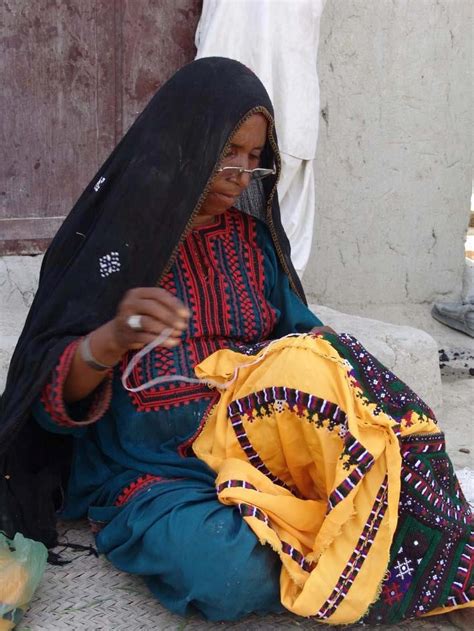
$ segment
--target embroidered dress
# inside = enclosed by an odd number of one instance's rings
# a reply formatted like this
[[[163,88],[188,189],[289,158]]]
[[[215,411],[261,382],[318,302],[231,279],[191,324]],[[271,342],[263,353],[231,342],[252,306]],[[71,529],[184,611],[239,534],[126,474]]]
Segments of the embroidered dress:
[[[133,386],[162,374],[197,374],[225,382],[239,369],[235,382],[221,394],[202,385],[173,382],[138,393],[126,393],[119,380],[129,355],[102,386],[85,401],[66,407],[62,400],[62,386],[76,346],[69,345],[35,409],[37,420],[44,428],[76,435],[73,466],[63,516],[76,518],[87,514],[94,528],[98,548],[121,570],[140,574],[163,605],[182,615],[198,610],[210,620],[236,619],[250,612],[290,611],[328,623],[396,621],[472,602],[470,513],[445,452],[443,438],[428,407],[349,335],[308,335],[320,322],[290,290],[265,227],[256,220],[232,210],[213,223],[190,232],[162,286],[189,305],[193,316],[179,348],[159,349],[145,357],[129,377]],[[293,332],[301,335],[279,339]]]
[[[143,575],[151,590],[166,607],[183,615],[199,609],[208,619],[236,619],[252,611],[281,611],[279,592],[280,561],[268,546],[261,546],[236,509],[230,509],[217,500],[214,471],[193,455],[190,447],[202,427],[207,409],[219,398],[217,392],[200,385],[173,382],[138,393],[127,393],[121,385],[121,374],[132,355],[126,356],[107,381],[85,401],[66,407],[62,398],[62,387],[78,342],[68,346],[34,410],[38,422],[48,430],[75,435],[74,459],[62,517],[77,518],[87,515],[97,533],[97,546],[119,569]],[[220,347],[250,351],[263,340],[295,331],[307,331],[321,323],[290,290],[287,278],[281,270],[266,226],[238,211],[229,211],[215,222],[192,231],[180,247],[176,261],[161,285],[191,307],[192,316],[181,346],[174,349],[159,348],[145,357],[128,378],[132,387],[161,374],[194,375],[193,367]]]

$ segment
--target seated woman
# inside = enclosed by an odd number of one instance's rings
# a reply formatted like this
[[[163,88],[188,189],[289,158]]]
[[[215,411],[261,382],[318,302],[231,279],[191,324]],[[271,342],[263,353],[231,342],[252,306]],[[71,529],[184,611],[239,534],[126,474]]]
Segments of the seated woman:
[[[472,605],[470,511],[458,485],[431,410],[353,338],[328,330],[308,308],[290,259],[288,243],[280,223],[276,186],[280,162],[271,104],[261,82],[243,65],[223,58],[207,58],[184,67],[161,88],[86,189],[55,238],[44,260],[38,292],[12,363],[3,404],[2,429],[8,449],[3,459],[5,501],[2,522],[52,543],[49,508],[57,498],[70,438],[73,444],[62,518],[89,517],[99,550],[119,569],[142,576],[161,604],[182,616],[197,611],[210,620],[233,620],[250,613],[290,611],[331,623],[393,621]]]

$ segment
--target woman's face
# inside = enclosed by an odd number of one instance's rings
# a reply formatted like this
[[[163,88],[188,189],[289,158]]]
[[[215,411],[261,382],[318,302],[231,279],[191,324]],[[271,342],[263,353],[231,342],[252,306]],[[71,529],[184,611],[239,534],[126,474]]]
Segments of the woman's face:
[[[260,161],[260,156],[266,142],[268,122],[262,114],[254,114],[244,122],[231,139],[230,145],[220,164],[220,167],[231,166],[238,166],[247,169],[258,168]],[[250,175],[246,173],[238,175],[229,175],[224,171],[216,175],[212,182],[207,196],[202,205],[198,215],[195,220],[194,225],[201,225],[207,223],[217,216],[223,213],[232,207],[241,193],[250,184]]]

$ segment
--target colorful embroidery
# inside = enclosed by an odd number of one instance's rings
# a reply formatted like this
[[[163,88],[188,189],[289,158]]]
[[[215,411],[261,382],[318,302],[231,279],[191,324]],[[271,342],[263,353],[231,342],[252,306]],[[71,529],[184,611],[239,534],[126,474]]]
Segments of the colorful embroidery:
[[[389,583],[391,584],[384,585],[382,589],[382,597],[384,601],[387,605],[391,606],[400,601],[403,597],[403,593],[400,589],[400,586],[396,583]]]
[[[241,488],[253,490],[257,490],[255,486],[248,482],[243,480],[232,479],[220,484],[215,488],[218,494],[224,490],[230,488]]]
[[[318,428],[324,427],[329,431],[346,424],[346,414],[337,404],[296,389],[275,386],[258,391],[231,403],[228,408],[229,417],[237,413],[245,416],[251,421],[265,416],[269,417],[276,412],[281,413],[285,406],[299,417],[315,423]]]
[[[348,361],[351,367],[349,374],[361,391],[359,395],[366,403],[377,403],[374,413],[378,414],[382,410],[396,420],[402,422],[408,427],[412,424],[411,417],[414,413],[420,418],[426,417],[435,420],[434,412],[402,381],[386,368],[362,346],[360,342],[350,335],[344,333],[340,335],[324,334],[324,335],[341,356]]]
[[[262,350],[269,344],[270,344],[272,340],[266,340],[265,341],[252,344],[234,343],[233,350],[243,354],[251,356],[256,355]]]
[[[345,460],[343,467],[348,470],[352,466],[358,466],[362,468],[366,471],[372,466],[374,459],[364,446],[349,433],[347,433],[344,440],[344,447],[340,457],[341,460]]]
[[[159,348],[144,357],[131,374],[129,380],[130,385],[135,386],[159,376],[177,374],[194,377],[194,367],[208,356],[220,349],[232,347],[241,344],[252,344],[268,338],[276,323],[276,313],[265,298],[263,255],[256,242],[256,220],[240,212],[229,212],[222,215],[216,224],[192,231],[180,247],[175,264],[162,281],[161,286],[187,304],[192,314],[187,332],[181,344],[173,349]],[[213,392],[203,384],[188,384],[181,382],[171,382],[141,392],[129,393],[132,401],[139,411],[168,409],[195,401],[213,397]],[[129,361],[130,355],[123,358],[122,370]]]
[[[138,494],[152,485],[157,483],[171,481],[169,478],[164,478],[160,476],[150,474],[146,474],[137,478],[123,489],[115,501],[114,506],[122,506],[128,502]]]
[[[348,477],[346,478],[333,490],[328,499],[328,512],[332,509],[352,491],[367,473],[374,463],[374,458],[350,433],[346,433],[344,440],[344,448],[340,455],[340,459],[345,460],[343,467],[348,470],[353,466],[355,467]]]
[[[401,452],[403,460],[402,479],[402,491],[400,499],[401,507],[409,513],[415,515],[428,525],[437,528],[462,528],[462,524],[468,524],[471,519],[471,512],[458,485],[449,488],[446,472],[450,472],[451,480],[455,479],[451,464],[445,450],[444,434],[410,436],[402,439]]]
[[[396,622],[403,618],[420,616],[436,607],[447,607],[465,603],[474,598],[473,575],[473,543],[471,529],[471,512],[456,484],[449,483],[455,479],[444,445],[444,435],[436,434],[407,436],[401,439],[402,468],[398,526],[392,546],[387,574],[382,587],[381,597],[371,608],[364,621],[372,624]]]
[[[288,555],[305,571],[309,573],[314,569],[315,564],[307,561],[302,553],[287,542],[282,540],[281,543],[281,548],[283,553]],[[265,523],[270,529],[272,527],[267,515],[260,509],[251,505],[243,503],[236,504],[237,505],[241,515],[244,517],[251,517],[256,518]]]
[[[269,527],[269,521],[267,515],[260,509],[254,506],[244,503],[238,503],[237,506],[242,517],[253,517],[258,519],[266,523]]]
[[[251,444],[243,425],[242,418],[243,413],[239,407],[239,399],[229,405],[228,410],[228,415],[237,438],[248,460],[254,467],[260,471],[274,483],[285,488],[288,488],[284,481],[280,480],[277,476],[273,475],[261,459]]]
[[[46,411],[53,422],[62,427],[78,427],[92,424],[102,417],[109,405],[112,394],[112,370],[108,371],[107,377],[98,387],[93,397],[86,417],[78,421],[71,418],[66,407],[63,396],[63,388],[78,346],[81,340],[77,338],[67,346],[63,352],[56,367],[52,372],[49,380],[42,389],[41,396],[41,401]]]
[[[367,521],[360,536],[355,548],[342,573],[339,580],[330,596],[317,613],[316,617],[320,619],[326,619],[330,617],[337,608],[339,604],[348,592],[362,566],[379,528],[386,511],[387,505],[387,478],[385,478],[379,490],[371,510]]]
[[[314,563],[306,561],[306,560],[303,554],[288,543],[282,540],[281,542],[282,546],[282,551],[286,554],[290,556],[303,570],[309,573],[314,569],[315,565]]]
[[[466,543],[465,547],[460,556],[456,574],[452,582],[450,593],[447,600],[447,606],[451,606],[464,604],[474,599],[473,571],[474,559],[474,533],[471,537],[471,543]]]
[[[251,444],[243,424],[243,416],[251,422],[257,419],[270,416],[275,413],[282,413],[286,407],[300,418],[314,423],[319,427],[324,427],[329,431],[346,425],[346,414],[339,406],[331,402],[298,390],[284,387],[272,387],[264,389],[232,402],[228,407],[228,416],[237,438],[249,462],[266,476],[274,483],[290,490],[297,497],[301,497],[299,492],[294,486],[289,486],[270,471]]]

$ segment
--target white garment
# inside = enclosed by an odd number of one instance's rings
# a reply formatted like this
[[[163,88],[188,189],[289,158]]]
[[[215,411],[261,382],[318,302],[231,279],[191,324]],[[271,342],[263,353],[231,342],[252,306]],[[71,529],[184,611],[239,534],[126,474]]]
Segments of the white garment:
[[[301,279],[311,252],[315,205],[315,185],[314,160],[301,160],[290,155],[281,153],[282,167],[281,176],[278,186],[278,191],[283,224],[291,245],[291,258],[296,271]]]
[[[282,221],[291,243],[293,261],[298,274],[302,275],[310,254],[315,207],[313,161],[316,155],[319,115],[319,86],[317,74],[317,55],[320,20],[325,0],[204,0],[202,13],[196,34],[197,57],[221,56],[237,59],[254,71],[264,84],[274,105],[277,132],[282,158],[282,173],[278,188]]]

